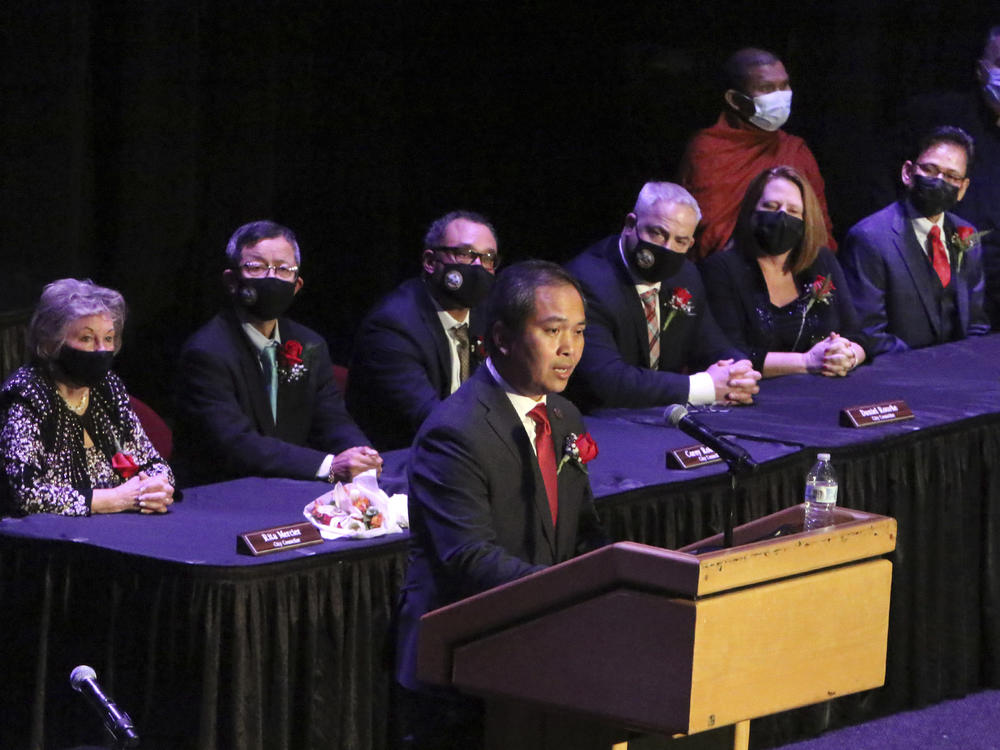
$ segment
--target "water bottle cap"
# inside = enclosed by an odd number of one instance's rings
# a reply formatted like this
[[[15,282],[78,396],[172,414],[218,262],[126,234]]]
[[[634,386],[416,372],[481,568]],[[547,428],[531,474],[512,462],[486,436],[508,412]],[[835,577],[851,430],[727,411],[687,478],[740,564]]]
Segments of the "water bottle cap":
[[[830,459],[830,454],[828,453],[821,453],[817,454],[817,459],[821,461],[829,461]]]

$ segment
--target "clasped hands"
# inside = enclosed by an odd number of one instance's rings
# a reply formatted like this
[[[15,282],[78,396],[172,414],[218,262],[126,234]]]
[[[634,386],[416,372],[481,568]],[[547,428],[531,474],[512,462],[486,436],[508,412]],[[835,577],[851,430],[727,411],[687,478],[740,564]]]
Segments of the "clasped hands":
[[[382,468],[383,460],[377,450],[367,446],[355,446],[336,454],[330,468],[330,476],[336,481],[351,481],[357,475],[371,469],[375,469],[380,475]]]
[[[761,377],[761,373],[753,369],[751,362],[745,359],[737,361],[729,359],[719,361],[709,367],[706,371],[712,378],[715,387],[716,403],[743,404],[753,404],[753,396],[759,392],[758,382]]]
[[[803,355],[807,371],[811,373],[817,373],[830,377],[845,376],[864,360],[864,350],[848,339],[841,336],[835,332],[831,332],[827,337],[818,342]]]
[[[161,477],[149,475],[145,472],[140,472],[116,488],[125,504],[124,510],[136,509],[143,513],[165,513],[173,501],[174,487]]]

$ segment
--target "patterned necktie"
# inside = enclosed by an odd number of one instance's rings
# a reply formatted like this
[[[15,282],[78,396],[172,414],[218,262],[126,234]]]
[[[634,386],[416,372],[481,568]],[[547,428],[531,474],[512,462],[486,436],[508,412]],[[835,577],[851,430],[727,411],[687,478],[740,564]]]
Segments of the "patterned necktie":
[[[658,291],[655,287],[642,293],[640,297],[644,308],[647,324],[651,369],[658,369],[660,354],[660,332],[657,319]]]
[[[469,376],[470,362],[470,341],[468,325],[464,323],[451,328],[452,337],[457,341],[457,350],[459,363],[460,377],[460,382],[465,382]]]
[[[276,342],[272,342],[261,351],[261,361],[264,378],[268,390],[271,412],[276,423],[276,411],[277,395],[278,377],[276,355],[278,346]]]
[[[932,251],[932,265],[940,280],[943,287],[947,287],[950,281],[951,273],[949,257],[941,238],[941,228],[937,225],[933,225],[928,235],[930,240]]]
[[[557,471],[553,443],[551,436],[551,428],[545,404],[538,404],[527,414],[535,423],[535,443],[537,458],[545,487],[552,519],[554,527],[556,525],[558,512],[558,488]]]

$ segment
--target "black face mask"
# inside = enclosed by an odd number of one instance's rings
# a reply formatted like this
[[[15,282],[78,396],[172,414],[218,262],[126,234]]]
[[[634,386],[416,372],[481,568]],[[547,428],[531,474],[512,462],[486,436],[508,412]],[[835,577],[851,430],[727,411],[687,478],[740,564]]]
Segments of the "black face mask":
[[[281,280],[273,277],[257,278],[245,278],[239,277],[240,285],[236,294],[238,301],[257,319],[263,321],[273,320],[285,313],[292,303],[295,295],[295,283]]]
[[[751,220],[754,236],[757,242],[759,250],[759,255],[772,256],[780,255],[797,247],[802,241],[804,234],[804,220],[790,215],[783,211],[768,211],[758,210],[753,213]]]
[[[104,378],[110,370],[114,355],[114,351],[90,351],[77,349],[64,344],[57,355],[56,362],[60,370],[74,383],[78,385],[92,387],[98,385]]]
[[[642,279],[648,283],[661,282],[671,277],[680,271],[686,257],[684,253],[678,253],[653,243],[644,240],[636,234],[636,245],[625,253],[632,270]]]
[[[436,299],[445,309],[472,308],[485,300],[493,286],[495,279],[493,273],[478,264],[444,263],[429,277]]]
[[[911,183],[908,189],[910,201],[915,209],[924,217],[936,216],[952,208],[958,200],[959,188],[939,178],[931,178],[917,174],[912,174]]]

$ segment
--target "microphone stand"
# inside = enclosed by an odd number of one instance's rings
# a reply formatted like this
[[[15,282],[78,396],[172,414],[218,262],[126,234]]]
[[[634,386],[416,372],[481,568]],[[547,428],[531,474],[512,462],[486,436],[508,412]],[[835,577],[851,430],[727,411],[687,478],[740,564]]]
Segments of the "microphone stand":
[[[758,464],[743,458],[735,459],[722,456],[730,475],[730,490],[726,495],[723,505],[723,547],[728,548],[733,547],[733,531],[736,500],[740,491],[739,480],[755,472]]]

